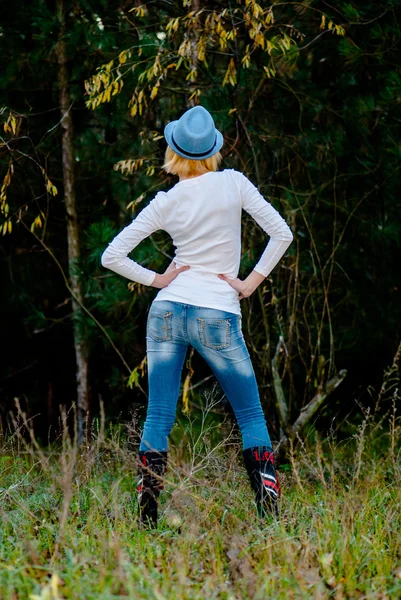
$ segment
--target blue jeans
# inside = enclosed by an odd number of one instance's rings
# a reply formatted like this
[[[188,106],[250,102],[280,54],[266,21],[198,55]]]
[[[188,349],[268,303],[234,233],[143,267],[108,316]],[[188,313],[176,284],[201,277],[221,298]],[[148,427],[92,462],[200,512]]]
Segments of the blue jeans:
[[[193,346],[209,364],[232,407],[241,432],[243,449],[261,445],[272,447],[260,399],[254,371],[241,329],[241,317],[234,313],[171,301],[153,301],[148,314],[146,336],[149,394],[147,413],[139,450],[168,451],[168,437],[175,422],[177,401],[179,396],[182,370],[188,346]]]

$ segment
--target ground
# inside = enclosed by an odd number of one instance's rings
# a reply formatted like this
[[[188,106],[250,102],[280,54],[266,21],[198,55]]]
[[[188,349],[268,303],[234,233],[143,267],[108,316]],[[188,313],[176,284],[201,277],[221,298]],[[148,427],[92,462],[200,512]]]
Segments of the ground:
[[[399,449],[399,429],[383,422],[362,427],[344,441],[314,437],[299,445],[279,470],[283,490],[280,521],[258,521],[252,494],[241,459],[239,440],[229,436],[211,445],[209,432],[201,431],[170,447],[168,472],[160,504],[161,519],[157,531],[143,531],[137,526],[135,453],[121,434],[96,432],[83,447],[77,448],[65,430],[59,443],[45,449],[32,438],[16,433],[5,440],[0,456],[1,489],[0,518],[0,599],[5,600],[28,599],[73,599],[216,600],[325,598],[344,599],[353,598],[388,599],[401,597],[401,501]]]

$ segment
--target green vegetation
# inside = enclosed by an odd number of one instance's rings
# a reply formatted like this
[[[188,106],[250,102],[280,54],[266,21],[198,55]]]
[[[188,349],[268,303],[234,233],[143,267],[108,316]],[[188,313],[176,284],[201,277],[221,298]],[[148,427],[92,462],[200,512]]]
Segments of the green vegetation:
[[[280,522],[258,522],[236,435],[230,433],[215,443],[216,425],[208,424],[208,407],[176,432],[170,455],[170,464],[161,501],[162,518],[156,531],[139,530],[136,521],[134,456],[121,429],[105,434],[101,425],[79,452],[65,429],[58,447],[43,449],[36,445],[26,416],[20,413],[18,433],[8,439],[0,456],[1,473],[0,594],[2,600],[27,599],[112,599],[123,598],[165,600],[328,598],[395,599],[401,596],[401,469],[399,460],[401,428],[394,412],[381,421],[367,414],[361,426],[340,443],[333,435],[323,440],[311,430],[301,448],[279,469],[283,491]]]
[[[400,141],[401,137],[400,0],[329,3],[323,0],[266,4],[252,0],[190,0],[123,3],[118,0],[9,1],[0,25],[0,323],[3,353],[0,380],[0,599],[173,599],[358,598],[382,600],[401,597],[399,416],[401,312]],[[240,461],[239,437],[226,423],[229,406],[204,407],[202,399],[214,382],[212,374],[196,353],[189,352],[183,374],[184,389],[193,410],[188,419],[182,414],[171,436],[170,468],[162,498],[163,518],[156,532],[143,532],[136,526],[135,453],[147,402],[145,338],[146,314],[156,292],[104,271],[99,258],[108,243],[157,192],[176,183],[161,170],[164,151],[163,126],[196,102],[209,109],[224,136],[223,167],[242,170],[287,220],[296,238],[283,261],[242,306],[243,326],[273,441],[281,439],[282,518],[280,523],[257,524],[250,488]],[[142,242],[132,256],[143,265],[163,273],[174,253],[170,237],[161,230]],[[241,279],[252,269],[268,241],[244,213]],[[78,449],[73,423],[83,437],[85,414],[89,413],[87,439]]]
[[[270,427],[277,438],[295,422],[301,409],[346,370],[345,380],[330,397],[323,427],[335,416],[341,421],[351,409],[357,422],[363,418],[356,399],[364,406],[370,405],[369,386],[377,386],[400,341],[400,197],[401,78],[398,46],[400,1],[331,4],[324,1],[281,2],[266,5],[255,0],[154,2],[123,5],[117,0],[58,0],[51,5],[40,0],[25,3],[15,0],[4,13],[0,39],[1,130],[0,205],[0,280],[4,291],[0,299],[1,330],[8,346],[1,385],[3,422],[18,396],[30,415],[41,414],[37,434],[46,441],[48,428],[56,425],[59,404],[69,407],[77,396],[77,361],[81,386],[80,411],[97,415],[102,397],[109,419],[126,416],[133,407],[143,415],[146,404],[145,319],[156,290],[130,283],[100,267],[100,255],[113,236],[159,191],[176,183],[161,170],[165,146],[163,126],[198,101],[210,110],[224,136],[223,167],[243,170],[286,219],[296,237],[286,256],[250,299],[242,302],[243,325]],[[160,230],[141,243],[132,256],[145,266],[163,273],[174,254],[170,237]],[[248,276],[268,241],[249,216],[243,214],[243,249],[240,277]],[[183,371],[189,393],[211,373],[192,354]],[[72,165],[64,163],[67,145],[73,158]],[[74,255],[66,238],[77,241]]]

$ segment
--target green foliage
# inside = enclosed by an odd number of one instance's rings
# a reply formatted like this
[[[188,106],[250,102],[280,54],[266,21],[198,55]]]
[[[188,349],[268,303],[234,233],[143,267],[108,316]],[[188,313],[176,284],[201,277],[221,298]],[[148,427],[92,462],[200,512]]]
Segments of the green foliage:
[[[156,531],[138,529],[136,497],[137,475],[133,452],[128,448],[126,436],[112,429],[105,432],[103,422],[94,430],[79,453],[65,432],[58,443],[44,449],[30,443],[25,445],[23,432],[5,440],[0,457],[1,490],[0,567],[0,596],[5,600],[21,597],[33,599],[118,598],[164,599],[265,598],[313,597],[360,598],[378,596],[396,600],[401,595],[400,546],[401,541],[400,500],[400,466],[396,456],[400,449],[400,422],[396,415],[378,429],[379,424],[369,417],[358,430],[348,422],[349,436],[341,445],[331,436],[324,440],[311,428],[305,448],[279,469],[282,491],[280,522],[258,521],[252,493],[242,462],[240,447],[227,437],[216,441],[203,414],[203,427],[194,429],[187,423],[187,435],[176,438],[160,499],[160,523]]]
[[[243,170],[286,218],[296,237],[286,257],[253,297],[242,303],[244,329],[273,435],[280,436],[275,410],[277,392],[272,385],[272,363],[280,334],[286,345],[277,357],[279,373],[292,418],[341,367],[349,370],[347,379],[331,402],[327,422],[338,413],[343,416],[354,397],[369,404],[369,395],[360,391],[379,381],[382,370],[392,358],[400,336],[400,263],[399,157],[401,79],[396,44],[400,32],[395,10],[400,2],[359,4],[351,2],[332,7],[322,1],[269,5],[251,1],[229,3],[205,2],[198,11],[194,2],[152,2],[121,9],[120,2],[65,2],[67,53],[71,88],[78,211],[81,234],[81,261],[76,267],[85,285],[84,304],[103,326],[130,369],[125,365],[91,316],[83,312],[80,318],[91,348],[92,406],[96,409],[99,394],[107,401],[110,414],[117,414],[128,405],[145,403],[146,375],[137,370],[145,355],[144,333],[146,314],[155,291],[132,285],[101,268],[100,256],[109,241],[157,192],[175,183],[161,169],[164,149],[163,126],[198,101],[212,112],[225,137],[224,166]],[[29,4],[12,3],[4,15],[0,43],[1,126],[4,133],[0,142],[3,160],[0,172],[1,279],[5,292],[1,295],[2,332],[8,344],[3,393],[5,412],[17,395],[27,397],[32,412],[52,412],[51,405],[70,404],[74,396],[75,368],[70,331],[71,304],[60,270],[68,270],[60,147],[61,134],[55,53],[60,19],[51,6],[38,0]],[[135,249],[134,259],[162,273],[174,253],[170,239],[159,231]],[[249,273],[267,241],[253,221],[244,213],[241,278]],[[198,364],[192,382],[210,374],[204,365]],[[137,385],[127,392],[127,376],[137,372]]]

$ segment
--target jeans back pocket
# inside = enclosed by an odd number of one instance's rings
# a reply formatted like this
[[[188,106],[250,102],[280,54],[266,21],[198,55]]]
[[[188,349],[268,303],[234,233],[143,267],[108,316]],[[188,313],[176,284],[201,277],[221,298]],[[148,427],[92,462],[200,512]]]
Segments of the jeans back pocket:
[[[174,314],[170,311],[159,311],[152,308],[149,313],[148,317],[147,328],[147,332],[149,336],[154,340],[160,342],[164,341],[168,341],[172,339],[172,326],[171,328],[172,314]]]
[[[227,348],[230,344],[230,335],[231,325],[229,319],[206,319],[197,317],[198,325],[198,329],[201,342],[204,346],[217,350]]]

